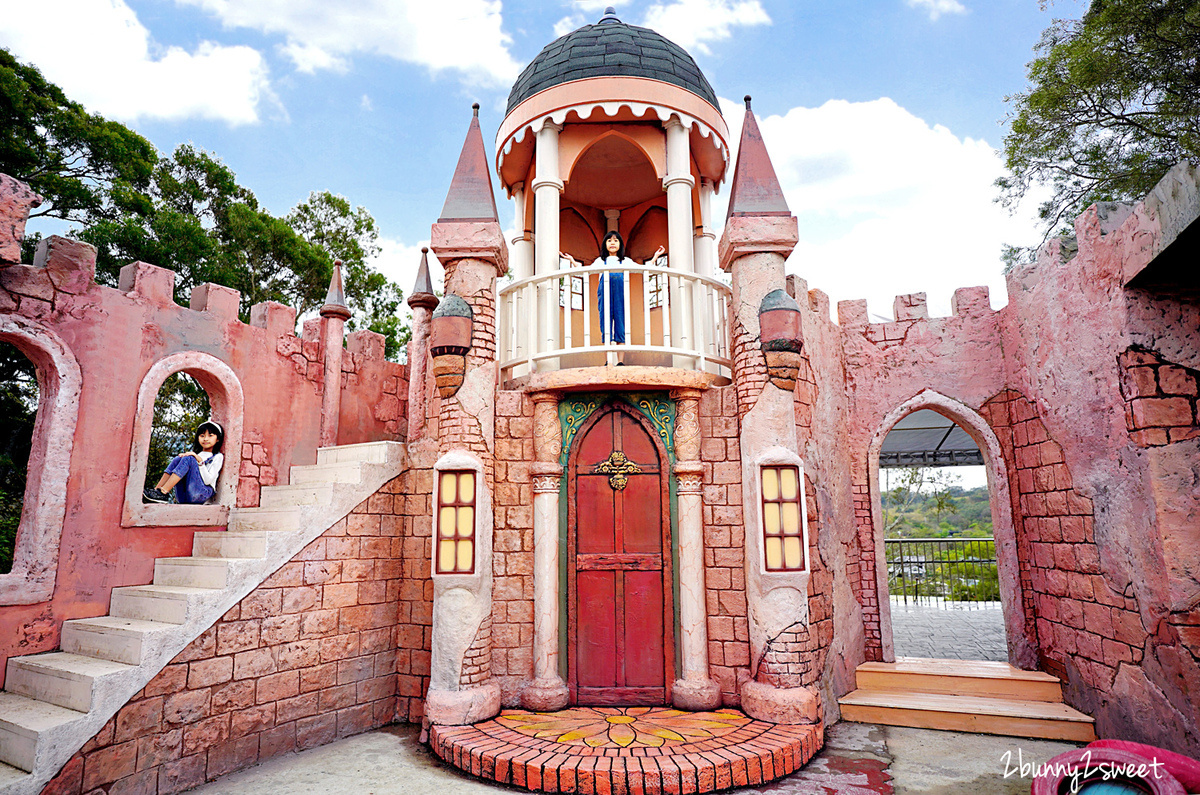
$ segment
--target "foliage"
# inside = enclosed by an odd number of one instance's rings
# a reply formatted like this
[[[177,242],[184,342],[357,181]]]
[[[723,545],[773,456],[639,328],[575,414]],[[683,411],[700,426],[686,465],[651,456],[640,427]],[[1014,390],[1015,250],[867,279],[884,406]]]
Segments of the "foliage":
[[[1182,160],[1200,161],[1200,0],[1093,0],[1087,13],[1079,21],[1056,21],[1045,31],[1035,50],[1037,56],[1028,66],[1029,90],[1009,97],[1011,129],[1003,144],[1008,175],[997,180],[1002,204],[1012,207],[1039,182],[1051,187],[1054,195],[1038,209],[1048,235],[1096,201],[1135,200],[1149,192],[1171,166]]]
[[[158,157],[151,142],[123,125],[86,112],[81,105],[68,99],[59,87],[45,79],[35,67],[21,64],[6,50],[0,48],[0,171],[28,183],[44,200],[30,217],[46,216],[87,224],[103,218],[114,218],[146,204],[151,174]]]
[[[913,597],[937,597],[952,601],[999,601],[1000,597],[994,540],[987,538],[945,543],[895,542],[886,545],[890,595]]]
[[[198,382],[188,374],[180,372],[169,377],[164,383],[155,399],[154,414],[144,488],[154,487],[174,456],[191,449],[196,429],[211,413],[208,395]]]
[[[0,426],[0,573],[11,572],[17,532],[21,515],[26,484],[27,468],[39,394],[35,368],[30,360],[10,343],[0,341],[0,415],[6,419]]]
[[[410,328],[400,320],[402,290],[368,265],[367,261],[379,253],[378,234],[374,219],[364,207],[352,208],[347,198],[327,192],[312,192],[307,201],[296,206],[287,217],[287,221],[305,240],[324,251],[331,259],[343,261],[344,292],[354,314],[348,324],[351,330],[365,328],[385,336],[385,357],[395,361],[410,339]]]
[[[269,300],[292,305],[300,315],[314,312],[324,303],[335,257],[346,263],[345,294],[354,316],[351,328],[366,327],[385,334],[388,352],[393,358],[407,341],[408,330],[396,316],[403,293],[366,262],[378,252],[376,224],[364,207],[352,209],[347,199],[327,193],[314,193],[285,218],[278,218],[261,208],[252,191],[238,184],[234,173],[215,156],[191,145],[180,145],[170,158],[162,158],[154,171],[150,203],[138,211],[102,221],[78,233],[80,238],[98,247],[97,278],[115,285],[121,265],[138,259],[176,271],[176,300],[185,303],[193,287],[208,281],[240,290],[242,298],[240,314],[246,321],[251,305]]]
[[[888,484],[893,487],[881,493],[885,538],[986,538],[992,536],[992,529],[989,496],[986,487],[964,490],[956,484],[957,476],[949,475],[950,481],[945,478],[946,473],[929,468],[900,468],[881,471],[892,478]],[[911,474],[908,469],[926,470],[923,476],[919,471]]]

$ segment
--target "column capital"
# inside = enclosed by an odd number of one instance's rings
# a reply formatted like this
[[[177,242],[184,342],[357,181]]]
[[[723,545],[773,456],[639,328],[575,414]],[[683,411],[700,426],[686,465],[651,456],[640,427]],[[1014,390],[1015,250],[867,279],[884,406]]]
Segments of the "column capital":
[[[546,130],[551,130],[556,133],[561,132],[564,128],[564,126],[554,121],[550,118],[545,118],[537,131],[538,134]]]
[[[668,189],[675,184],[686,184],[689,189],[694,188],[695,184],[695,179],[690,174],[686,175],[668,176],[663,181],[664,189]]]
[[[679,128],[685,128],[685,126],[678,115],[672,115],[670,118],[663,122],[664,129]]]
[[[671,389],[669,393],[670,398],[677,401],[690,400],[700,400],[703,394],[703,390],[695,388],[685,387]]]
[[[536,194],[541,187],[554,187],[560,194],[564,189],[564,184],[561,179],[548,177],[536,177],[532,184],[532,188]]]
[[[528,393],[530,397],[535,404],[552,402],[556,404],[561,401],[562,393],[556,390],[541,390]]]

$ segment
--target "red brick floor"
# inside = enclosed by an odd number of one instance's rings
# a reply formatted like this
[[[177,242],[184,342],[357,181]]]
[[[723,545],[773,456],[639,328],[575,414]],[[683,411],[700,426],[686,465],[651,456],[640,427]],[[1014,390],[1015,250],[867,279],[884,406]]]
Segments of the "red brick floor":
[[[440,758],[473,775],[531,790],[592,795],[640,795],[694,793],[761,784],[791,774],[817,753],[823,742],[823,725],[785,726],[756,721],[735,710],[689,713],[667,708],[631,707],[576,707],[554,713],[536,713],[508,709],[494,719],[470,726],[434,726],[430,734],[430,746]]]

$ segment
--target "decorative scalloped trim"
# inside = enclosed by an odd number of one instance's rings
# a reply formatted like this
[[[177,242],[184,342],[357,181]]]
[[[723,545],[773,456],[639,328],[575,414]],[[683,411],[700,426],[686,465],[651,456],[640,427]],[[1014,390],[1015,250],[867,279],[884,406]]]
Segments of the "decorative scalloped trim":
[[[601,110],[609,118],[614,117],[622,107],[627,107],[639,119],[652,111],[663,123],[676,116],[687,130],[695,128],[704,138],[713,140],[727,163],[729,159],[729,149],[712,128],[690,115],[670,107],[656,104],[621,100],[613,101],[593,101],[561,108],[541,116],[512,133],[507,140],[503,149],[498,156],[498,163],[502,168],[504,158],[512,149],[514,145],[524,140],[527,133],[538,134],[548,121],[562,126],[569,114],[576,113],[582,121],[588,121],[597,110]]]

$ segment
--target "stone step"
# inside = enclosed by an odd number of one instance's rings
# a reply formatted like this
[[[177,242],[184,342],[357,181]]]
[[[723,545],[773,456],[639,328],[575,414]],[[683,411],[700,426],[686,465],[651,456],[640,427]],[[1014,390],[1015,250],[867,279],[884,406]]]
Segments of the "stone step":
[[[64,621],[60,645],[62,651],[133,665],[141,665],[144,641],[155,633],[174,629],[176,624],[113,616],[104,616],[95,618]]]
[[[286,531],[293,531],[299,529],[301,522],[301,509],[297,507],[269,508],[237,508],[231,511],[228,523],[228,530],[273,532]]]
[[[913,692],[1003,698],[1029,701],[1062,702],[1061,684],[1055,676],[1039,671],[1025,671],[1002,662],[898,657],[894,663],[867,662],[856,668],[856,686],[863,690]]]
[[[0,788],[5,788],[11,785],[15,785],[22,780],[27,778],[29,774],[25,770],[0,762]],[[3,739],[0,739],[0,749],[3,745]]]
[[[290,472],[289,485],[299,485],[319,483],[331,483],[335,482],[357,484],[361,482],[362,474],[362,461],[348,461],[324,464],[292,466]]]
[[[109,615],[175,624],[186,623],[193,604],[199,597],[213,593],[213,589],[157,585],[119,587],[112,590]]]
[[[100,677],[129,670],[132,666],[112,661],[65,652],[48,653],[8,659],[5,686],[5,691],[85,713],[91,709],[94,683]]]
[[[244,530],[228,530],[226,531],[196,531],[193,537],[193,555],[197,557],[226,558],[262,558],[266,556],[268,541],[268,532],[259,530],[250,531]]]
[[[372,442],[323,448],[317,449],[317,465],[357,461],[367,463],[385,463],[388,458],[389,450],[392,446],[401,447],[400,443],[383,441],[384,442]]]
[[[155,559],[154,584],[166,586],[180,586],[211,589],[224,589],[228,583],[230,567],[234,559],[211,557],[176,557]]]
[[[282,508],[311,505],[326,505],[332,501],[333,493],[333,483],[320,483],[310,484],[262,487],[260,494],[260,507],[265,508]]]
[[[0,692],[0,769],[0,786],[17,781],[34,768],[37,741],[40,734],[48,730],[84,718],[84,713],[9,692]]]
[[[1095,738],[1094,719],[1064,704],[973,696],[889,691],[877,691],[858,689],[839,699],[843,719],[850,721],[963,732],[993,734],[1091,743]]]

